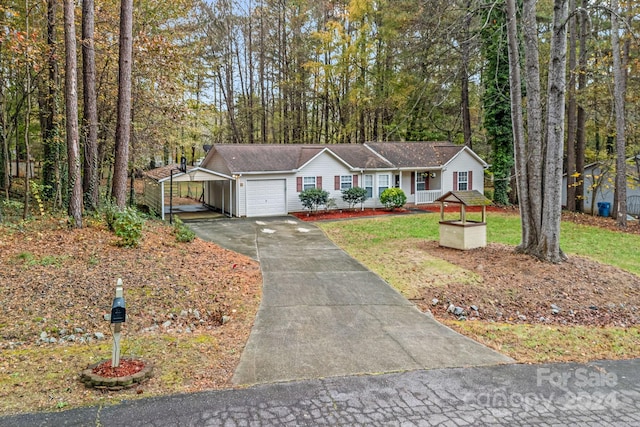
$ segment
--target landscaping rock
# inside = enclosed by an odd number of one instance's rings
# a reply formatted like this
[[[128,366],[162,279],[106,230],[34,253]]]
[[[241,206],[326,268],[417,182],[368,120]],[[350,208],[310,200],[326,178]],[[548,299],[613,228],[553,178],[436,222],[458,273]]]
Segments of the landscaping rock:
[[[93,335],[97,340],[101,340],[105,339],[105,335],[103,333],[99,332],[95,332]]]
[[[447,309],[447,312],[450,313],[454,313],[456,307],[454,306],[456,305],[450,304]]]
[[[459,307],[455,307],[453,313],[456,316],[460,316],[464,314],[465,312],[463,308]]]
[[[162,325],[163,328],[169,328],[172,324],[173,323],[169,320],[165,321]]]
[[[431,302],[432,306],[436,306],[439,302],[440,301],[436,298],[433,298]]]

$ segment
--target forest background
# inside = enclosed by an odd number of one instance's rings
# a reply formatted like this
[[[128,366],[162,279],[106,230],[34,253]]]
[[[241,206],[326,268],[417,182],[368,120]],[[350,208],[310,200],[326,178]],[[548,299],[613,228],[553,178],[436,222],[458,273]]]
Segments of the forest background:
[[[504,2],[480,0],[213,0],[205,1],[115,0],[74,2],[58,0],[7,0],[0,7],[0,184],[8,202],[13,183],[26,177],[24,191],[64,209],[73,199],[74,165],[82,164],[84,210],[111,198],[111,182],[120,167],[131,177],[145,169],[176,162],[184,155],[192,165],[205,156],[205,146],[215,143],[362,143],[366,141],[445,140],[470,146],[490,163],[496,203],[516,203],[506,12]],[[597,160],[607,162],[615,170],[617,151],[612,16],[617,17],[623,87],[625,128],[623,158],[640,153],[638,122],[640,88],[637,41],[637,2],[610,3],[597,0],[541,1],[537,2],[536,27],[544,93],[547,83],[555,9],[560,2],[568,6],[567,29],[566,98],[563,164],[569,177],[567,209],[582,211],[581,189],[584,165]],[[119,43],[122,8],[126,1],[132,6],[130,124],[130,149],[119,166],[117,160],[119,80]],[[69,83],[72,69],[81,77],[76,90],[79,125],[79,158],[69,162],[70,104],[64,102],[75,88]],[[63,40],[74,26],[82,29],[68,41]],[[69,48],[78,46],[74,63],[70,63]],[[89,61],[93,61],[93,73],[87,73]]]

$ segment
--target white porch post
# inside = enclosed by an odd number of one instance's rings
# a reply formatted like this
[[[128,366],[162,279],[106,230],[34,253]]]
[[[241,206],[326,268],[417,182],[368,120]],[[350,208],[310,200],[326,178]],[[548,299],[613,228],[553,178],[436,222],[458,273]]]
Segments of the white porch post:
[[[160,195],[159,202],[161,213],[161,220],[165,221],[164,202],[164,182],[161,182],[160,185]]]

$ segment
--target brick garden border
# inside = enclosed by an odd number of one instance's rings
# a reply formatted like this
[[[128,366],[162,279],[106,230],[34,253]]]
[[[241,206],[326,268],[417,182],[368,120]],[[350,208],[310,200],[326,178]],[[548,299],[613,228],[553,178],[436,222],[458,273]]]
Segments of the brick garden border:
[[[153,364],[148,360],[137,358],[124,358],[121,360],[138,360],[144,363],[143,369],[131,375],[120,377],[104,377],[93,373],[93,369],[108,360],[104,359],[97,363],[90,366],[81,372],[80,377],[80,381],[84,383],[86,387],[95,389],[116,391],[133,387],[146,381],[151,378],[153,371]]]

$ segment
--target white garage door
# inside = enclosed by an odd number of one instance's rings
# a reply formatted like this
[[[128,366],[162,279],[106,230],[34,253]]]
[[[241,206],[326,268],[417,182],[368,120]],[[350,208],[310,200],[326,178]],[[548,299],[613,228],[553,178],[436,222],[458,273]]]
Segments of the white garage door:
[[[269,180],[259,180],[247,181],[246,199],[247,201],[247,217],[270,216],[283,215],[287,214],[286,207],[286,181],[283,179],[273,179]]]

